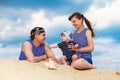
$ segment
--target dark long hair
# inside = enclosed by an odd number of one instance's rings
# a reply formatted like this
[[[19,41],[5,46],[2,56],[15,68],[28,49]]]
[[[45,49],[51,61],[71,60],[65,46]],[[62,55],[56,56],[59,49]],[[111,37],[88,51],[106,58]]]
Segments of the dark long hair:
[[[86,22],[85,23],[92,33],[92,37],[95,37],[95,34],[92,28],[90,21],[82,14],[78,12],[76,12],[72,14],[68,19],[70,22],[72,18],[75,17],[79,19],[83,18],[82,19]]]

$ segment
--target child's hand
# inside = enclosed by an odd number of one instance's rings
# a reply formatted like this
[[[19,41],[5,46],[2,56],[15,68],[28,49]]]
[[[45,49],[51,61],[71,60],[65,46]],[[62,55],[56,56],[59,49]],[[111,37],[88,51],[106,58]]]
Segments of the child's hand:
[[[79,47],[79,44],[69,43],[68,48],[74,51],[78,51]]]
[[[72,62],[73,62],[78,59],[80,58],[76,55],[73,55],[72,58]]]
[[[73,45],[71,45],[71,50],[76,51],[76,53],[79,49],[79,45],[77,44]]]
[[[75,47],[78,48],[80,46],[77,44],[75,44]]]
[[[70,49],[73,47],[71,46],[75,44],[72,43],[71,42],[68,46],[69,50]]]

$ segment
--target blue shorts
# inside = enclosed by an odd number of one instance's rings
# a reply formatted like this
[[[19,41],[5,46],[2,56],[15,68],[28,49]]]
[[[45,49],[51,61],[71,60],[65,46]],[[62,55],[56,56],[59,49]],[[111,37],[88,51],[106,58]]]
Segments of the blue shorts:
[[[93,64],[92,59],[91,60],[90,56],[84,55],[85,54],[76,53],[76,55],[82,58],[91,64]]]
[[[84,57],[85,60],[91,64],[93,64],[92,59],[88,58],[89,57]]]

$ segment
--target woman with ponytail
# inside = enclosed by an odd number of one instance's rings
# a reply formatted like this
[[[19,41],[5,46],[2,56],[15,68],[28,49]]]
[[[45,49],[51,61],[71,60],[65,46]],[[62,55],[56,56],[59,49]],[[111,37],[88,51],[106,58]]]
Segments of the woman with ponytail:
[[[77,44],[75,45],[73,44],[69,46],[72,50],[76,52],[72,57],[72,66],[77,69],[92,69],[97,68],[91,64],[93,64],[92,61],[92,57],[91,53],[94,49],[94,43],[92,37],[95,37],[95,35],[90,23],[90,21],[82,14],[78,12],[76,12],[74,13],[68,18],[69,20],[69,22],[70,20],[72,24],[76,29],[76,30],[73,34],[73,41]],[[88,28],[85,28],[85,25],[82,23],[85,22],[85,24],[86,24]]]

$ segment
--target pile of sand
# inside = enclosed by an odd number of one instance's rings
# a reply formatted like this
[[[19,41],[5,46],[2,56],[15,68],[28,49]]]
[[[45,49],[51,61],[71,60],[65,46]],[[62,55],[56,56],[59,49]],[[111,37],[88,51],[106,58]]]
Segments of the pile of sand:
[[[45,65],[43,61],[36,63],[31,63],[26,61],[12,60],[6,60],[1,59],[0,62],[0,80],[120,80],[120,71],[116,70],[102,70],[98,69],[86,70],[77,70],[69,66],[65,65],[58,65],[56,70],[51,70],[45,67]]]

